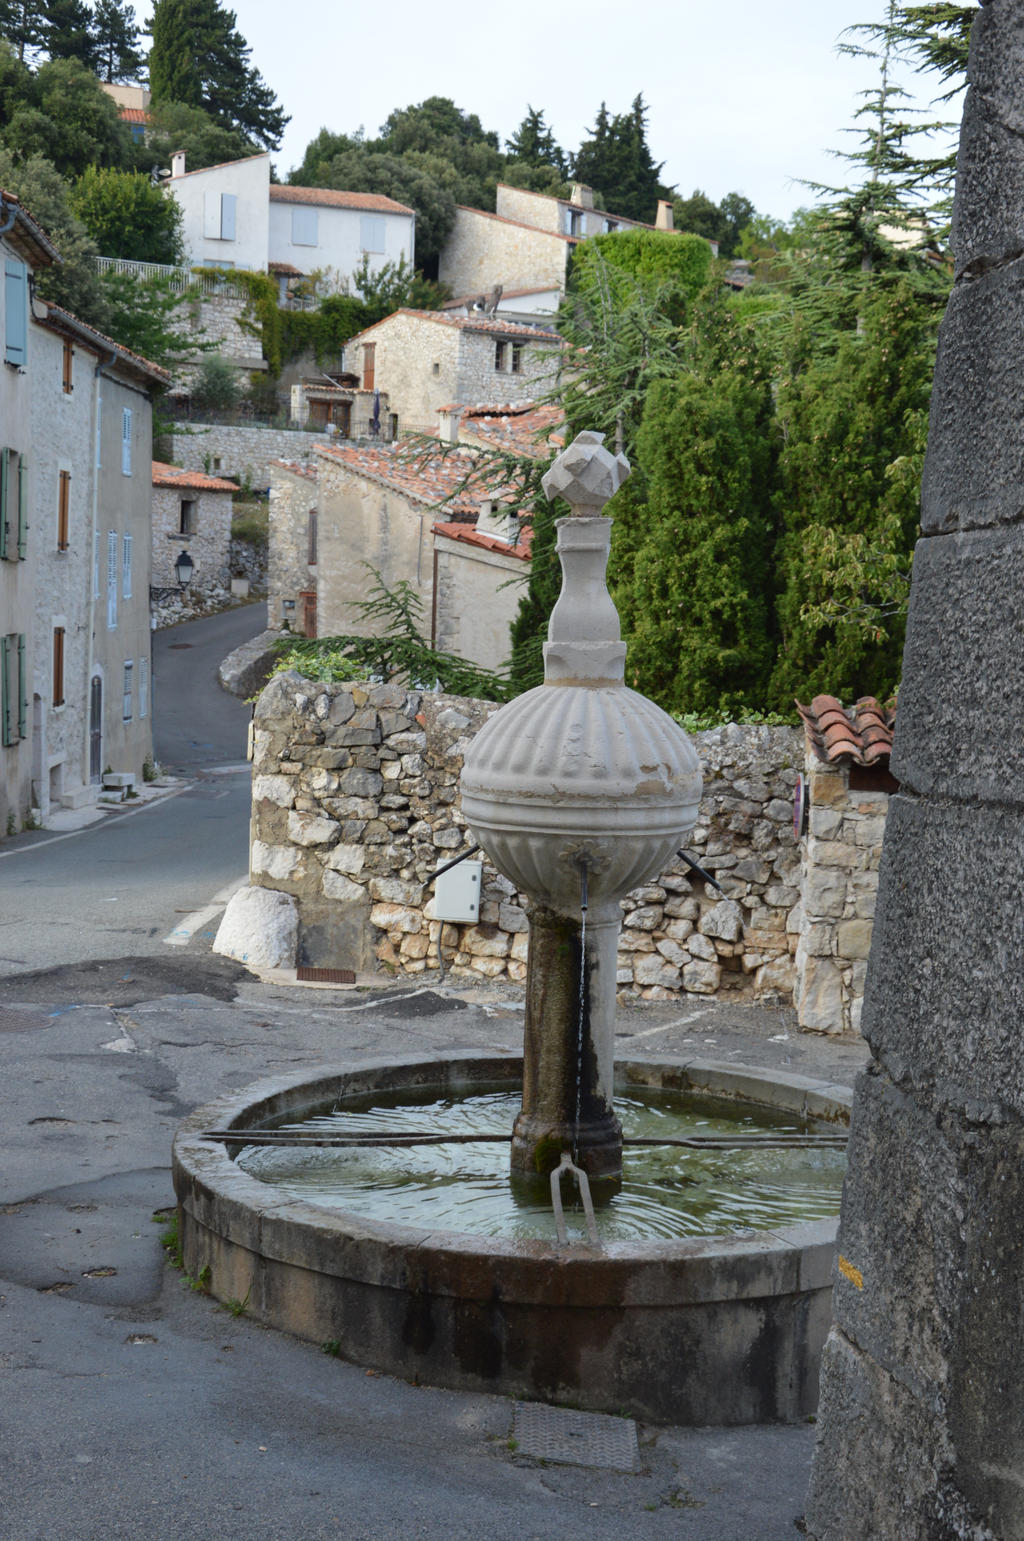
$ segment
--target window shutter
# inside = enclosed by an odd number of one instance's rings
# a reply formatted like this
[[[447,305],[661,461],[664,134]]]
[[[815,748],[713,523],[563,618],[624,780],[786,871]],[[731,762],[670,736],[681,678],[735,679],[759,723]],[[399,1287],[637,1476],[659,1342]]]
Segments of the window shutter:
[[[8,559],[9,529],[8,523],[9,513],[9,466],[11,452],[6,448],[0,448],[0,559]]]
[[[221,196],[220,223],[220,237],[224,240],[234,241],[236,237],[236,213],[237,199],[236,195],[226,193]]]
[[[132,409],[123,407],[122,414],[122,474],[131,476],[132,470]]]
[[[70,472],[62,470],[59,475],[58,525],[57,538],[57,549],[62,552],[67,550],[69,546],[69,529],[70,483],[71,479]]]
[[[204,212],[203,235],[205,239],[219,239],[221,231],[221,197],[219,193],[208,191],[204,194]]]
[[[107,621],[108,629],[115,629],[117,625],[118,573],[118,536],[116,531],[109,531],[108,537],[107,590]]]
[[[18,635],[17,642],[18,704],[17,717],[18,737],[22,739],[26,738],[28,705],[27,679],[26,638],[24,633]]]
[[[138,713],[140,718],[146,718],[148,710],[149,664],[148,658],[143,657],[139,661],[138,704]]]
[[[100,533],[97,528],[93,533],[93,572],[92,595],[94,600],[99,598],[101,590],[100,581]]]
[[[11,716],[11,698],[9,672],[9,655],[10,645],[8,637],[0,637],[0,728],[2,728],[2,741],[5,746],[11,744],[14,740]]]
[[[53,675],[52,702],[53,706],[60,706],[64,704],[64,660],[65,628],[56,626],[53,630],[53,658],[52,671]]]
[[[318,221],[316,209],[302,206],[297,206],[292,208],[292,243],[296,245],[317,246],[318,242]]]
[[[25,367],[27,359],[28,296],[26,264],[8,258],[5,263],[5,361],[20,367]]]
[[[360,220],[360,244],[363,251],[375,253],[385,253],[385,220],[382,216],[361,215]]]
[[[132,700],[133,661],[126,661],[124,665],[123,708],[122,714],[124,723],[130,721],[133,715]]]
[[[132,535],[127,533],[123,535],[122,552],[122,596],[127,599],[132,597]]]
[[[17,547],[19,560],[25,558],[27,549],[28,515],[28,467],[26,458],[23,454],[19,456],[18,471],[18,526]]]

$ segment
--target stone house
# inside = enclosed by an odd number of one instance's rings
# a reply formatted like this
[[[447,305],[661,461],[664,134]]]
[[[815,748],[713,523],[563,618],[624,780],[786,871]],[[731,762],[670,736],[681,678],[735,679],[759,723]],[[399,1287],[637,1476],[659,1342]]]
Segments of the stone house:
[[[542,289],[565,293],[570,254],[576,243],[589,236],[636,228],[673,229],[671,203],[661,201],[655,227],[596,209],[592,189],[574,183],[570,200],[566,200],[498,183],[495,213],[458,206],[453,229],[440,255],[439,278],[458,296],[492,292],[500,286],[502,303],[507,292]]]
[[[363,390],[378,389],[388,397],[391,437],[401,432],[433,433],[439,410],[445,403],[520,402],[534,399],[554,386],[563,344],[556,333],[504,321],[457,316],[445,311],[400,310],[350,339],[345,348],[346,367],[360,379]]]
[[[150,610],[152,397],[169,382],[167,374],[56,306],[33,300],[30,334],[31,409],[34,431],[29,496],[32,528],[37,542],[36,599],[32,645],[33,731],[33,797],[44,823],[53,808],[94,803],[106,769],[141,781],[144,762],[152,756]]]
[[[38,741],[32,704],[32,647],[36,626],[35,615],[39,543],[28,504],[36,440],[32,409],[33,361],[31,350],[29,287],[31,274],[61,260],[43,229],[21,207],[14,196],[0,190],[0,354],[5,366],[0,372],[0,838],[22,826],[34,804],[33,781],[34,747]]]
[[[178,583],[175,565],[182,551],[187,551],[193,563],[192,584],[200,589],[213,584],[226,586],[229,580],[229,550],[232,514],[232,496],[237,490],[236,484],[227,479],[152,461],[152,524],[153,554],[151,584],[156,588],[176,587]]]
[[[521,524],[513,512],[485,501],[473,526],[444,520],[433,525],[434,564],[432,637],[436,647],[494,671],[502,670],[511,652],[510,630],[529,576],[533,527]]]
[[[190,265],[277,272],[284,294],[292,278],[324,272],[343,284],[366,258],[373,273],[388,263],[413,262],[415,216],[413,210],[381,195],[311,188],[288,187],[270,183],[270,154],[263,153],[187,173],[183,152],[172,156],[171,178],[163,184],[181,208],[186,249]]]
[[[806,761],[798,792],[795,827],[800,839],[801,899],[794,999],[801,1028],[825,1032],[858,1031],[873,927],[880,861],[889,797],[899,787],[889,768],[896,711],[867,696],[846,710],[835,696],[819,695],[807,707],[798,706],[805,729]]]
[[[267,625],[273,629],[281,629],[286,623],[290,629],[308,637],[318,636],[317,593],[318,552],[318,482],[316,465],[279,459],[270,464]]]
[[[388,442],[393,436],[387,392],[362,388],[355,384],[338,383],[332,377],[316,377],[304,377],[292,384],[290,391],[290,421],[296,427],[313,430],[322,429],[329,435],[337,434],[343,438],[359,438],[374,437]],[[346,382],[353,377],[343,376]]]

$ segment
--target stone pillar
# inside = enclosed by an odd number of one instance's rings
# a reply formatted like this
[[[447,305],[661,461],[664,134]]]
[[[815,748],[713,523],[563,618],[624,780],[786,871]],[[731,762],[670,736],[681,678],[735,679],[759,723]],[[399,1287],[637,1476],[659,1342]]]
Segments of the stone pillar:
[[[531,909],[525,1009],[523,1102],[513,1130],[511,1170],[521,1176],[545,1174],[558,1164],[562,1151],[568,1149],[591,1178],[618,1178],[621,1174],[622,1130],[612,1108],[614,1062],[615,980],[620,913],[617,900],[589,910],[585,930],[579,917],[569,917],[538,905]]]
[[[954,218],[956,281],[940,338],[906,650],[892,765],[902,785],[890,803],[863,1019],[874,1060],[857,1086],[835,1289],[835,1320],[823,1360],[819,1437],[807,1509],[808,1534],[820,1541],[954,1541],[1020,1541],[1024,1536],[1024,1046],[1024,733],[1021,728],[1024,670],[1020,615],[1024,584],[1024,391],[1021,387],[1021,339],[1024,335],[1024,23],[1019,2],[988,0],[974,23]]]

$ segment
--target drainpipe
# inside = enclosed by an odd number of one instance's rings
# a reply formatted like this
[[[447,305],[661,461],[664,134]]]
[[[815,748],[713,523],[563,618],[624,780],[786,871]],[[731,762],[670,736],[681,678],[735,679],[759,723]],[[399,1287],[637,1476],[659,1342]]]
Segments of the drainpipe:
[[[0,236],[4,235],[12,229],[16,221],[18,209],[16,205],[7,203],[4,199],[0,198],[0,212],[9,209],[10,213],[4,224],[0,228]]]
[[[94,369],[93,474],[92,485],[91,540],[88,550],[89,578],[87,585],[88,604],[87,613],[87,687],[88,695],[84,721],[84,733],[83,784],[90,784],[90,718],[91,688],[95,653],[94,644],[97,604],[96,563],[99,555],[99,575],[102,576],[102,548],[98,547],[99,529],[99,495],[98,491],[102,426],[101,418],[102,400],[101,378],[118,359],[118,352],[112,351],[108,359],[101,359]],[[105,716],[108,706],[108,681],[104,680],[102,709]],[[102,594],[102,580],[98,585]]]

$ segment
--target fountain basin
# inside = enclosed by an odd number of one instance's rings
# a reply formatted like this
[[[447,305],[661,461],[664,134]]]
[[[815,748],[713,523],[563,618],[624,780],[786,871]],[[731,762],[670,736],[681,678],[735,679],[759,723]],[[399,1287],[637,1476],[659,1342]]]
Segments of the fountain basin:
[[[344,1358],[423,1383],[620,1412],[663,1424],[729,1424],[797,1419],[816,1409],[819,1359],[830,1319],[831,1275],[837,1221],[829,1220],[735,1236],[561,1247],[541,1241],[510,1241],[372,1222],[289,1197],[242,1171],[225,1145],[203,1137],[213,1128],[245,1131],[331,1107],[341,1097],[432,1088],[451,1094],[521,1079],[520,1058],[462,1055],[426,1060],[416,1057],[331,1067],[262,1081],[200,1109],[178,1130],[173,1161],[185,1269],[194,1276],[209,1268],[209,1289],[220,1299],[246,1301],[248,1315],[314,1342],[337,1344]],[[616,1067],[617,1085],[703,1092],[840,1123],[848,1120],[850,1093],[832,1084],[730,1065],[682,1060],[626,1061]]]

